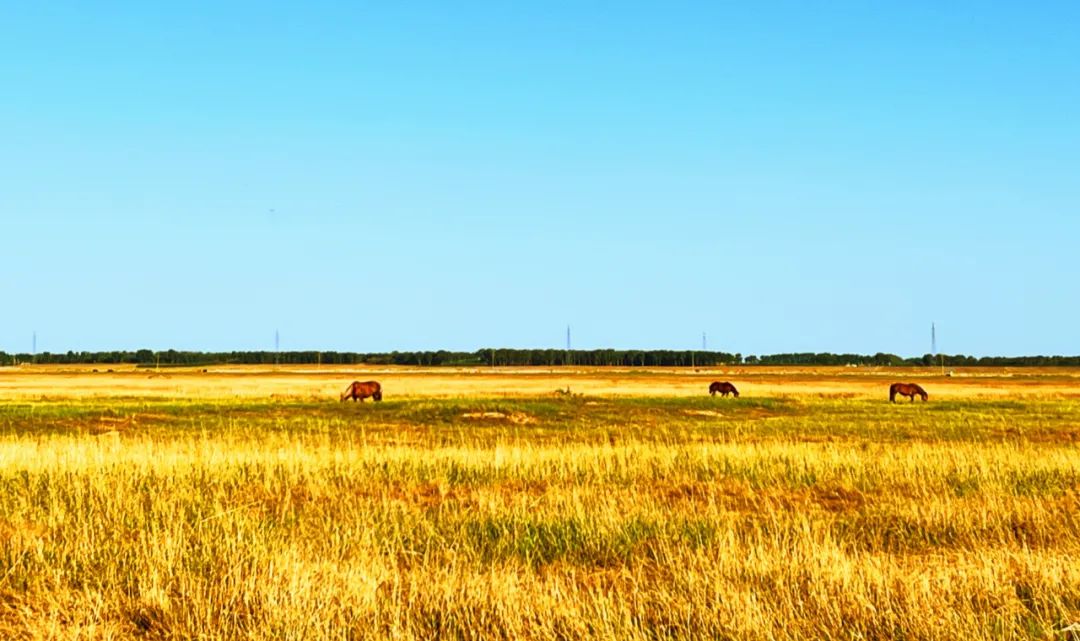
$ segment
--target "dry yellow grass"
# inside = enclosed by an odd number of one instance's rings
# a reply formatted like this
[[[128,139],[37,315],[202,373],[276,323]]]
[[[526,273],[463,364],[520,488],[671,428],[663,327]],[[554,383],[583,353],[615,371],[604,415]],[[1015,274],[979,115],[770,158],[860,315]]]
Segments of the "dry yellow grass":
[[[1080,620],[1080,403],[1069,386],[1076,372],[1049,370],[1014,373],[968,371],[949,379],[909,370],[850,372],[838,369],[727,372],[547,371],[460,372],[393,370],[154,372],[0,371],[0,638],[23,639],[986,639],[1065,638],[1061,629]],[[339,389],[354,378],[383,380],[387,402],[338,404]],[[890,405],[885,392],[893,379],[924,381],[932,402]],[[739,400],[709,398],[704,390],[713,379],[733,380],[744,393]],[[588,396],[555,396],[565,387]]]
[[[868,398],[886,396],[889,383],[903,380],[927,383],[934,398],[1080,396],[1080,368],[954,368],[954,375],[946,378],[938,368],[754,367],[637,369],[633,368],[423,368],[414,367],[298,366],[276,368],[247,366],[151,369],[103,365],[99,366],[29,366],[0,368],[0,400],[136,397],[187,399],[268,398],[335,398],[351,380],[380,379],[387,395],[402,397],[537,396],[569,387],[573,393],[602,396],[699,396],[712,380],[731,380],[744,394],[750,396],[773,396],[813,394]]]

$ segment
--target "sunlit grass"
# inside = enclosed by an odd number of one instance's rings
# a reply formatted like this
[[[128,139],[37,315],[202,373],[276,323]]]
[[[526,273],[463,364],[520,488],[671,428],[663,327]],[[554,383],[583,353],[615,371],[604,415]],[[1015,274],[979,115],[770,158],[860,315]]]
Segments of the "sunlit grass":
[[[361,404],[303,401],[114,399],[0,405],[0,638],[213,639],[556,638],[914,639],[1062,638],[1055,630],[1080,619],[1080,400],[968,400],[893,405],[881,400],[813,396],[748,399],[547,397],[398,400]]]

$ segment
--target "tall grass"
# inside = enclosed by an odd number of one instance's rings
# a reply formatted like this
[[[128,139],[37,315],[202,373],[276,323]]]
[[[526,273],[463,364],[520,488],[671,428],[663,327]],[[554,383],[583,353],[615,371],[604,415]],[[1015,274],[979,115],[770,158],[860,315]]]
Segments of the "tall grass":
[[[851,399],[802,398],[742,402],[629,399],[466,399],[358,406],[295,403],[169,403],[129,401],[0,407],[0,637],[16,639],[671,639],[981,639],[1062,638],[1057,630],[1080,619],[1080,460],[1074,441],[1080,401],[1043,400],[898,406]]]

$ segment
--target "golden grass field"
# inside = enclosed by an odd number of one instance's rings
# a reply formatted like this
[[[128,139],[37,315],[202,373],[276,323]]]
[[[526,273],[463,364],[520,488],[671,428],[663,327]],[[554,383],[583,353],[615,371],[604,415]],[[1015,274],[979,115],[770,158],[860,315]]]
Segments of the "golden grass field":
[[[1080,369],[956,369],[951,378],[934,369],[886,368],[573,369],[266,368],[148,369],[35,367],[0,368],[0,639],[1069,639],[1080,615]],[[338,403],[338,394],[352,380],[381,380],[385,402]],[[929,403],[888,403],[887,386],[897,380],[920,382],[930,393]],[[743,395],[736,399],[707,396],[711,380],[731,380]]]

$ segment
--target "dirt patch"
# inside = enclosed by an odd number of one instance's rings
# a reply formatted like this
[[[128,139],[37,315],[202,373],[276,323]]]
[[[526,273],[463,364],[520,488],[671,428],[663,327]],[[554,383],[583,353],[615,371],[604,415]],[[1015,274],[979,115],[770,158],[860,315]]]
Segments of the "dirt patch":
[[[536,418],[525,413],[521,412],[514,412],[506,413],[498,411],[487,411],[483,412],[467,412],[461,415],[463,418],[477,420],[485,420],[504,421],[516,424],[530,424],[536,422]]]
[[[714,410],[683,410],[684,414],[697,416],[720,417],[724,415]]]
[[[780,411],[764,408],[752,408],[751,410],[745,413],[744,417],[750,419],[757,420],[784,417],[805,414],[805,412]]]
[[[98,420],[100,425],[129,425],[135,422],[135,417],[132,415],[122,417],[102,416],[98,418]]]

